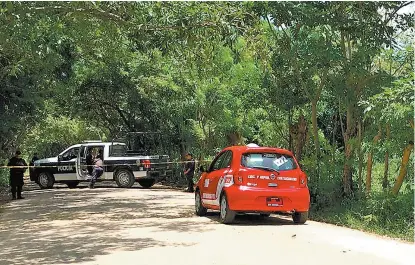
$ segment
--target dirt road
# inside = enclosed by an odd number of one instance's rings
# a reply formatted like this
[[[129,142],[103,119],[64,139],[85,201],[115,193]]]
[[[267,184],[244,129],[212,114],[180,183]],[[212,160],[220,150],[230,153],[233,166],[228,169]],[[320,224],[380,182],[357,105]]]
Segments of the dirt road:
[[[329,265],[377,264],[375,265],[412,264],[415,259],[415,250],[414,245],[383,239],[357,231],[309,221],[304,225],[294,225],[289,218],[272,216],[263,220],[256,216],[238,216],[236,225],[223,225],[218,223],[218,213],[211,213],[206,217],[196,217],[193,213],[193,195],[160,187],[149,190],[139,189],[121,189],[109,187],[99,187],[93,190],[60,188],[49,190],[37,190],[24,193],[27,199],[10,203],[0,208],[0,264],[108,264],[195,265],[216,264],[221,265],[286,264]]]

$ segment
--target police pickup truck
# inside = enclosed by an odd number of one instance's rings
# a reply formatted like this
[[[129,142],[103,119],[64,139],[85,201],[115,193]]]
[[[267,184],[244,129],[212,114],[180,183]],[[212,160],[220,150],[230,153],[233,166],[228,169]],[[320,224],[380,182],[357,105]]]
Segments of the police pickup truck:
[[[87,181],[91,178],[88,172],[87,157],[88,153],[102,154],[104,173],[97,181],[115,181],[119,187],[126,188],[132,187],[136,181],[144,188],[149,188],[172,173],[167,155],[139,155],[128,152],[126,144],[121,142],[89,142],[87,143],[72,145],[55,157],[37,160],[34,163],[34,170],[31,171],[30,177],[31,181],[35,181],[42,188],[52,188],[55,183],[66,183],[70,188],[74,188],[81,182]]]

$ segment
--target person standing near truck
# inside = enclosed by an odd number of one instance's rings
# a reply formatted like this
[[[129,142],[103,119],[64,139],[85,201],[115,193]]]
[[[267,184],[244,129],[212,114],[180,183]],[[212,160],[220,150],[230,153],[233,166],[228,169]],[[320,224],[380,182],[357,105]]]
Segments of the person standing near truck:
[[[17,199],[24,199],[24,197],[22,197],[22,188],[24,184],[24,173],[27,169],[27,165],[24,159],[21,158],[21,153],[19,150],[15,152],[15,156],[10,159],[7,165],[7,166],[11,167],[10,170],[10,175],[9,182],[11,187],[12,199],[16,201],[16,192],[17,194]]]
[[[187,162],[185,163],[184,174],[187,180],[188,186],[186,190],[184,191],[189,192],[194,192],[194,184],[193,180],[195,168],[195,162],[191,153],[187,153],[185,157]]]
[[[104,170],[103,167],[103,159],[102,155],[98,154],[96,157],[96,159],[94,161],[94,168],[91,180],[89,187],[90,188],[94,188],[95,183],[98,178],[102,176]]]

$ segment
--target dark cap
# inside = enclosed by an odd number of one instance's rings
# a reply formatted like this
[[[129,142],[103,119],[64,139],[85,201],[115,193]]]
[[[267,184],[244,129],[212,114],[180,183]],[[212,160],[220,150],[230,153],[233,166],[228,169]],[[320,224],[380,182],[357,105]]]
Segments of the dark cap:
[[[193,156],[192,153],[188,152],[187,154],[186,152],[186,155]]]
[[[21,151],[19,150],[18,149],[15,153],[15,155],[21,155]]]

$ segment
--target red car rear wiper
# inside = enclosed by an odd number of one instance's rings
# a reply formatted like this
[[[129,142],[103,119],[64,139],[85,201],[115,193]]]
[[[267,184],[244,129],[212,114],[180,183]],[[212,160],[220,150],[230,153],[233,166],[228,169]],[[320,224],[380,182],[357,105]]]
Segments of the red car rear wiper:
[[[276,169],[267,167],[255,166],[250,167],[252,168],[261,169],[263,170],[275,172],[280,172]]]

